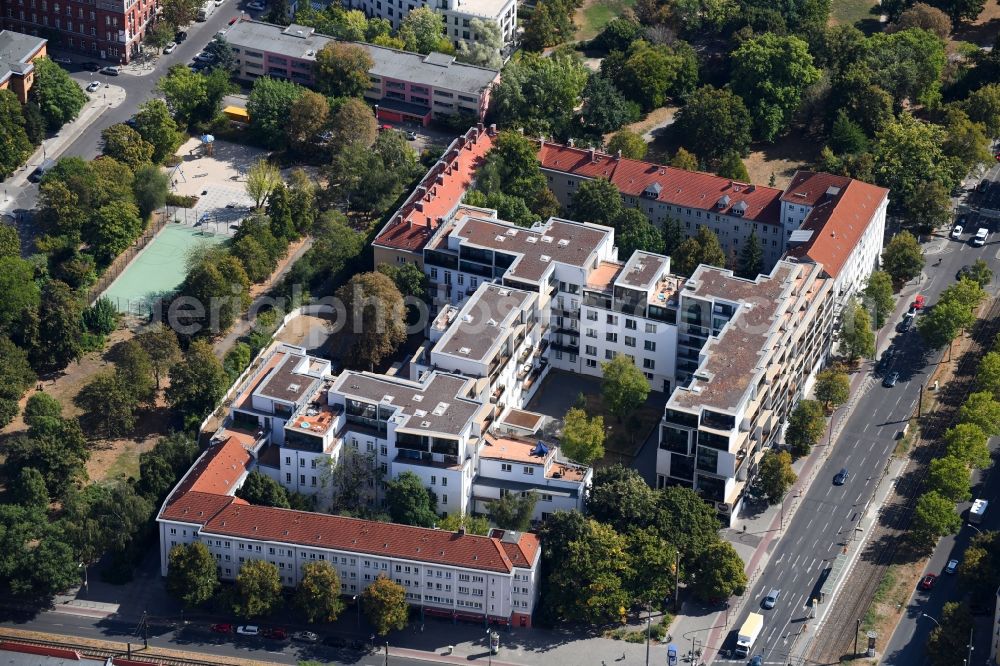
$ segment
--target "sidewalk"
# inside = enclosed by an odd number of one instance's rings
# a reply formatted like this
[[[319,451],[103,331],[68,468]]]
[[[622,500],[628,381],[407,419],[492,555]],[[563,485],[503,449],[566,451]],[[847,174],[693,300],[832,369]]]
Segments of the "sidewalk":
[[[815,446],[812,455],[794,462],[793,469],[799,477],[781,504],[769,506],[758,514],[739,519],[739,528],[722,530],[722,537],[731,543],[744,561],[748,592],[768,564],[774,548],[797,510],[801,497],[807,493],[818,471],[829,454],[827,442],[832,440],[829,429],[833,428],[832,441],[835,447],[843,428],[854,409],[876,380],[872,375],[875,361],[867,359],[851,377],[851,398],[847,405],[837,409],[828,426],[827,435]],[[703,651],[700,661],[710,664],[739,615],[740,604],[717,612],[687,601],[671,627],[671,632],[682,653],[686,654],[694,637]],[[925,280],[922,274],[918,279],[906,284],[897,295],[896,307],[876,337],[876,359],[880,358],[895,334],[894,327]],[[867,513],[875,517],[886,495],[882,494]],[[875,493],[886,493],[891,484],[886,484]],[[870,524],[864,533],[870,531]]]
[[[0,213],[8,213],[15,201],[11,195],[24,187],[31,172],[46,159],[56,159],[75,140],[84,129],[90,125],[108,109],[120,106],[127,99],[124,89],[118,86],[111,85],[101,88],[89,96],[89,100],[81,110],[76,119],[65,125],[53,136],[44,140],[41,145],[28,159],[25,164],[3,182],[4,194],[3,199],[0,203]]]

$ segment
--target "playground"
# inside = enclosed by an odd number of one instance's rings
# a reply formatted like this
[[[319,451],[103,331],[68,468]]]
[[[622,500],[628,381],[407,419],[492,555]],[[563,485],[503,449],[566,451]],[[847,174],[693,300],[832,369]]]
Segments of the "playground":
[[[168,223],[128,265],[125,269],[103,294],[113,302],[120,313],[141,316],[148,315],[156,298],[174,291],[184,280],[186,273],[186,260],[191,250],[199,246],[219,244],[227,239],[227,235],[214,233],[210,227],[201,228],[175,223]]]

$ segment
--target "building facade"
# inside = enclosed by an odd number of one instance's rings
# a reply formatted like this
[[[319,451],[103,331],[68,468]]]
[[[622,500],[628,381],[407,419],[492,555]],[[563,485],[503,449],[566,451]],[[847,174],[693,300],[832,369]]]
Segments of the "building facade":
[[[147,29],[157,12],[157,0],[2,0],[2,24],[3,28],[35,36],[45,35],[51,45],[123,64],[130,62],[138,53]]]
[[[445,25],[445,33],[457,49],[462,42],[472,44],[478,39],[478,35],[471,29],[470,22],[474,19],[494,22],[499,28],[504,43],[509,44],[515,39],[517,27],[517,4],[515,0],[345,0],[344,5],[349,8],[362,10],[369,17],[383,18],[391,23],[394,30],[398,30],[403,20],[409,12],[420,7],[428,7],[443,16]]]
[[[368,51],[374,64],[368,74],[371,85],[364,98],[374,105],[378,119],[394,122],[410,122],[428,125],[432,119],[442,119],[454,115],[464,115],[481,119],[485,114],[493,87],[499,80],[499,71],[460,63],[452,56],[439,53],[416,54],[371,44],[356,44]],[[316,54],[334,39],[318,33],[312,28],[295,24],[286,27],[250,20],[240,20],[226,31],[225,38],[233,49],[237,62],[236,77],[249,82],[261,76],[284,79],[308,86],[313,85]]]
[[[28,99],[28,94],[34,82],[34,62],[37,58],[46,57],[47,53],[47,40],[36,36],[19,33],[8,30],[0,30],[0,89],[11,90],[23,105]]]

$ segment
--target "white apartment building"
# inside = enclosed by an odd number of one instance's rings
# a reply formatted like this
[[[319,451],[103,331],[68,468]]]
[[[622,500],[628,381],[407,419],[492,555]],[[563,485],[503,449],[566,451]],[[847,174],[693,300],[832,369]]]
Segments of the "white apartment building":
[[[419,7],[428,7],[444,16],[446,35],[457,49],[460,42],[473,43],[478,39],[478,35],[471,30],[470,21],[474,19],[492,21],[499,26],[504,43],[508,44],[515,39],[517,27],[517,0],[344,0],[344,5],[351,9],[359,9],[370,17],[384,18],[392,24],[393,29],[397,30],[408,13]]]
[[[768,275],[752,281],[734,277],[731,272],[702,265],[684,285],[679,298],[678,363],[697,354],[697,361],[691,360],[691,381],[674,389],[665,407],[657,459],[657,486],[682,485],[694,488],[715,507],[730,526],[737,514],[749,482],[754,478],[761,456],[776,441],[792,408],[804,394],[811,377],[822,367],[830,349],[834,319],[833,278],[827,277],[819,264],[780,261]]]
[[[177,545],[201,541],[217,559],[220,578],[234,581],[244,563],[253,560],[266,560],[277,566],[283,586],[293,587],[301,580],[303,564],[327,560],[339,573],[342,595],[358,595],[381,574],[405,587],[407,600],[427,614],[528,628],[538,596],[541,548],[535,534],[496,530],[485,536],[361,520],[325,514],[251,505],[233,496],[254,464],[257,445],[237,433],[227,433],[224,440],[211,444],[163,504],[157,517],[160,535],[161,576],[167,574],[170,550]]]

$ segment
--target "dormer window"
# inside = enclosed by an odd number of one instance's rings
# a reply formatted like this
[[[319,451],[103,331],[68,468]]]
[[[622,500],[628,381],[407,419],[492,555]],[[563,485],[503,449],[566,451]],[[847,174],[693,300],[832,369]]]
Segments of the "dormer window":
[[[724,209],[730,204],[731,200],[728,195],[724,195],[718,200],[717,205],[719,209]]]
[[[643,191],[643,196],[647,198],[658,199],[659,196],[662,190],[662,186],[658,182],[654,182],[646,187]]]

